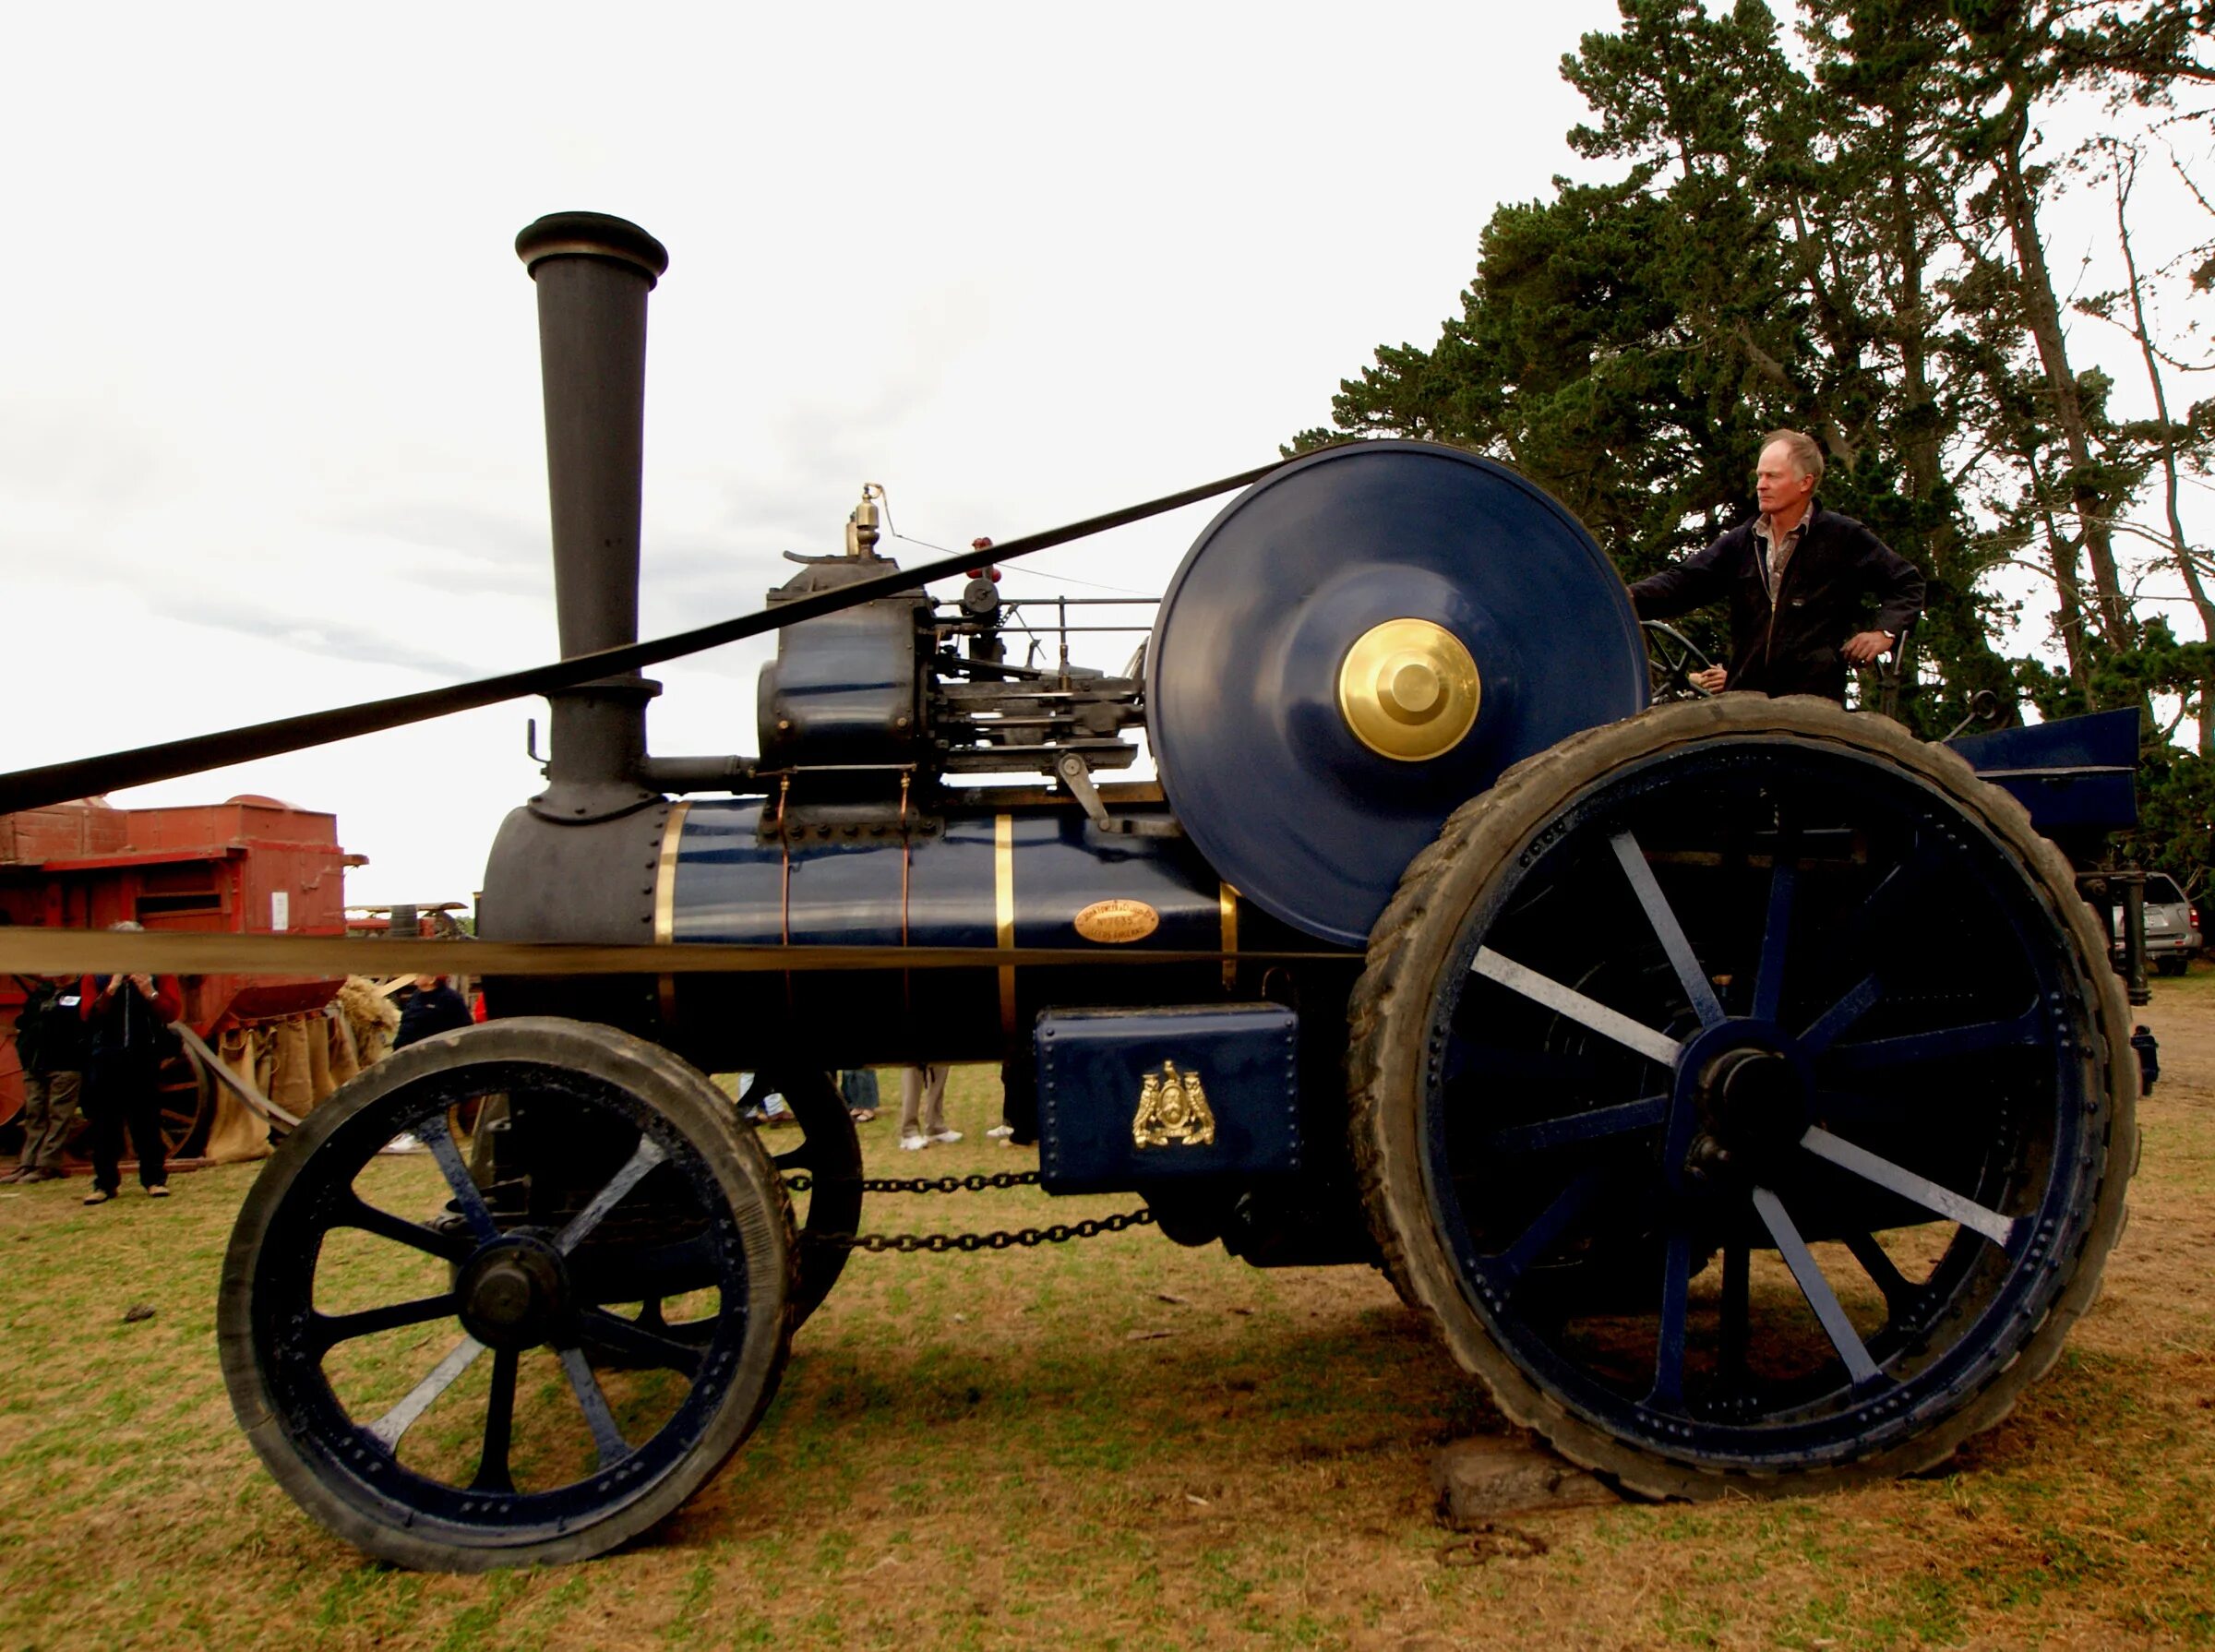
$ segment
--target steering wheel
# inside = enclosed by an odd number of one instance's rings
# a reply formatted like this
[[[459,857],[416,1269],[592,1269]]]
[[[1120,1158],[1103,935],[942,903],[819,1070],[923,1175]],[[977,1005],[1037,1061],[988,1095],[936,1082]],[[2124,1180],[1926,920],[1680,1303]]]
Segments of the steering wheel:
[[[1709,668],[1713,664],[1699,647],[1670,625],[1658,621],[1642,621],[1647,653],[1650,704],[1658,705],[1679,700],[1711,698],[1709,692],[1690,681],[1693,673]]]

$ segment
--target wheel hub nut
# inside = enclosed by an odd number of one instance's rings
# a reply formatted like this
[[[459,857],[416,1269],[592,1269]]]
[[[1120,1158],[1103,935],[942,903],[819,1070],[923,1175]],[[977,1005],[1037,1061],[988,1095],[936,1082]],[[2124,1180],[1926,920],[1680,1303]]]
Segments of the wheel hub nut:
[[[1805,1083],[1792,1062],[1779,1053],[1756,1047],[1740,1047],[1718,1055],[1702,1076],[1702,1109],[1710,1128],[1710,1157],[1765,1160],[1788,1153],[1804,1134],[1811,1120]]]
[[[477,1340],[496,1348],[521,1349],[544,1342],[568,1299],[566,1270],[557,1253],[539,1240],[512,1235],[483,1250],[464,1266],[456,1289],[462,1324]]]

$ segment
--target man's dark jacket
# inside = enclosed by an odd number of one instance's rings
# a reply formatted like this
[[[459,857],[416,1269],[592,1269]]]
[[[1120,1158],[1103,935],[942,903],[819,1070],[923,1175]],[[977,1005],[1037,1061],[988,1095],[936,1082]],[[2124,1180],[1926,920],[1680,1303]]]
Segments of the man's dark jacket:
[[[401,1020],[392,1046],[396,1049],[443,1033],[466,1028],[472,1024],[471,1010],[460,992],[443,982],[430,988],[412,988],[401,1009]]]
[[[82,1071],[86,1066],[87,1036],[78,1006],[78,984],[42,981],[29,984],[29,992],[14,1026],[19,1063],[25,1071],[42,1074]]]
[[[1797,547],[1787,560],[1774,614],[1762,568],[1763,545],[1751,521],[1727,531],[1705,550],[1632,586],[1630,593],[1640,618],[1669,619],[1723,598],[1729,600],[1732,657],[1728,670],[1727,688],[1778,695],[1807,693],[1843,701],[1847,666],[1838,650],[1859,628],[1862,597],[1874,596],[1879,607],[1871,628],[1899,636],[1922,609],[1923,576],[1856,519],[1812,506]]]

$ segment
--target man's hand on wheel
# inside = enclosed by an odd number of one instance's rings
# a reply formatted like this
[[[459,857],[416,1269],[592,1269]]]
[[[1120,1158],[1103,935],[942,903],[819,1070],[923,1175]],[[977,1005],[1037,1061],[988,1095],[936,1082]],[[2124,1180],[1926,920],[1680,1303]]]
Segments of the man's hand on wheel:
[[[1708,694],[1717,694],[1723,690],[1727,678],[1727,667],[1720,665],[1715,665],[1689,673],[1686,680],[1694,687]]]
[[[1871,630],[1852,635],[1842,646],[1841,652],[1846,660],[1856,664],[1868,664],[1892,648],[1894,640],[1889,633],[1880,630]]]

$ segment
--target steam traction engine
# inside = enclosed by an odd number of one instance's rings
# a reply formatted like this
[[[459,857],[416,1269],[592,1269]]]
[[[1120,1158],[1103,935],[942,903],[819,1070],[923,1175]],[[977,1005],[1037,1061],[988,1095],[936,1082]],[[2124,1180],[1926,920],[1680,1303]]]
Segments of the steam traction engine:
[[[843,968],[489,981],[490,1024],[400,1051],[316,1112],[273,1158],[242,1214],[223,1275],[222,1354],[240,1422],[291,1494],[350,1541],[404,1564],[463,1569],[590,1556],[644,1530],[711,1478],[760,1419],[796,1326],[836,1278],[860,1219],[859,1150],[827,1070],[885,1062],[996,1060],[1048,1192],[1135,1191],[1170,1238],[1269,1263],[1380,1264],[1509,1414],[1574,1459],[1653,1496],[1791,1490],[1926,1467],[2005,1414],[2090,1299],[2122,1218],[2138,1076],[2104,938],[2024,809],[1948,751],[1822,702],[1728,699],[1648,710],[1646,653],[1620,579],[1576,521],[1513,473],[1444,446],[1375,442],[1280,467],[1232,500],[1192,545],[1128,676],[1012,659],[988,579],[945,604],[891,580],[867,496],[839,553],[807,558],[772,605],[853,588],[852,605],[789,625],[760,680],[758,758],[648,756],[643,678],[611,676],[556,694],[547,787],[504,824],[487,868],[479,934],[492,940],[844,947]],[[519,238],[539,293],[561,645],[569,657],[634,640],[645,301],[666,259],[651,236],[618,220],[567,213]],[[708,1072],[746,1069],[791,1098],[805,1141],[774,1161]],[[377,1151],[405,1131],[432,1149],[437,1191]],[[1160,784],[1112,784],[1145,729]]]

